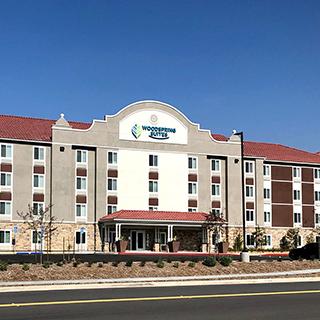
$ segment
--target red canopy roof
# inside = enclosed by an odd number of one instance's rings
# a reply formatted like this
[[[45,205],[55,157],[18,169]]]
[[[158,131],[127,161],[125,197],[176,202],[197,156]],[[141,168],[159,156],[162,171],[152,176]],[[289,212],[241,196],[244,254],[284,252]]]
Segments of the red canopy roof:
[[[196,222],[203,222],[207,220],[208,214],[203,212],[186,212],[164,211],[155,211],[133,210],[121,210],[104,216],[98,221],[102,222],[120,220],[142,220],[165,221],[175,221]]]

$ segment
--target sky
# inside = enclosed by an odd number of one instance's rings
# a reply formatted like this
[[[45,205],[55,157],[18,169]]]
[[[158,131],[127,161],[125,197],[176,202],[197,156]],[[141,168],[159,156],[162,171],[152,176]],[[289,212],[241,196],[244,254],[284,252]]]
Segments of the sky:
[[[55,119],[63,112],[66,119],[89,122],[117,112],[130,103],[142,100],[158,100],[171,104],[181,111],[192,121],[200,124],[201,128],[230,136],[233,129],[244,132],[245,140],[279,143],[315,152],[320,150],[320,1],[316,0],[207,0],[127,0],[104,1],[88,0],[0,0],[0,113]]]

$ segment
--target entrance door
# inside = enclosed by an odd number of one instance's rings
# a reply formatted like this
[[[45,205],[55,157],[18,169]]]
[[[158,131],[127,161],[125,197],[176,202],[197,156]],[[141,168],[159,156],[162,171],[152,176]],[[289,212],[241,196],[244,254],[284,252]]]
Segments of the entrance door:
[[[131,233],[131,250],[136,251],[140,251],[145,250],[145,231],[137,230],[132,230]]]

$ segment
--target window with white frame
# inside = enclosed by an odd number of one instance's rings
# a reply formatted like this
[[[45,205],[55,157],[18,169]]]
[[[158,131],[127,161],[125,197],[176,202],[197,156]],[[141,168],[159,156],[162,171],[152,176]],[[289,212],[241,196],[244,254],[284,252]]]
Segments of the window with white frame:
[[[246,211],[246,221],[249,222],[254,222],[254,210],[248,209]]]
[[[76,189],[80,191],[86,191],[87,187],[87,177],[77,177],[76,180]]]
[[[270,177],[270,165],[264,165],[263,168],[263,175],[266,177]]]
[[[315,201],[320,201],[320,191],[315,191]]]
[[[197,158],[195,157],[188,157],[188,168],[191,169],[197,169]]]
[[[301,224],[301,216],[302,216],[301,212],[294,212],[294,224]]]
[[[115,178],[108,178],[107,183],[107,189],[110,191],[117,191],[117,179]]]
[[[188,212],[197,212],[197,208],[191,207],[189,207],[188,210]]]
[[[76,231],[76,244],[85,244],[86,242],[86,231],[82,232],[80,231]]]
[[[157,167],[158,165],[158,155],[154,155],[150,154],[149,157],[149,166],[152,167]]]
[[[266,235],[265,234],[264,239],[265,246],[270,247],[272,246],[272,236],[270,235]]]
[[[221,217],[221,210],[219,208],[215,208],[213,209],[212,210],[212,214],[217,217]]]
[[[264,223],[269,224],[271,223],[271,212],[269,211],[264,211]]]
[[[0,244],[11,244],[11,234],[10,230],[0,230]]]
[[[149,192],[153,193],[157,193],[158,191],[158,181],[154,180],[149,180]]]
[[[33,202],[33,213],[34,215],[38,215],[42,213],[43,213],[44,209],[44,203],[42,202]]]
[[[149,206],[149,211],[158,211],[158,207],[156,206]]]
[[[216,159],[212,159],[211,162],[211,170],[214,172],[220,172],[220,160]]]
[[[8,144],[2,144],[0,145],[1,147],[1,153],[0,151],[1,158],[8,159],[12,159],[12,145]]]
[[[270,188],[264,188],[264,199],[270,199],[271,196],[271,192]]]
[[[297,237],[297,247],[301,247],[302,245],[302,238],[299,234]]]
[[[254,171],[254,163],[251,161],[245,161],[245,173],[252,174]]]
[[[40,244],[41,242],[41,231],[38,231],[32,230],[32,244]]]
[[[254,187],[252,186],[248,186],[247,184],[246,189],[246,197],[251,198],[255,197],[254,196]]]
[[[108,164],[115,165],[117,165],[117,160],[118,156],[117,152],[111,151],[109,151],[108,154]]]
[[[107,213],[110,214],[111,214],[117,211],[117,206],[115,205],[108,205],[107,208]]]
[[[192,195],[196,195],[197,193],[197,183],[195,182],[189,182],[188,185],[188,194]]]
[[[317,212],[316,210],[315,215],[315,222],[316,224],[320,224],[320,212]]]
[[[76,217],[79,218],[85,218],[87,215],[87,205],[85,204],[76,204]]]
[[[220,196],[220,184],[212,184],[212,196],[216,196],[216,197]]]
[[[246,244],[248,247],[252,247],[255,246],[255,240],[253,235],[251,234],[246,234]]]
[[[87,150],[76,150],[76,162],[80,164],[86,164],[87,162]]]
[[[316,168],[315,170],[314,168],[314,178],[316,179],[320,179],[320,169]]]
[[[11,202],[7,201],[1,201],[0,204],[0,216],[3,215],[3,216],[7,216],[11,215]]]
[[[298,201],[302,200],[301,199],[301,194],[300,190],[295,189],[294,191],[293,189],[293,200]]]
[[[36,188],[44,188],[44,175],[40,174],[34,174],[33,177],[33,187]]]
[[[293,167],[293,178],[298,179],[301,177],[301,168],[297,167]]]
[[[2,172],[0,176],[0,184],[1,186],[5,186],[10,187],[11,185],[12,177],[11,173],[6,173]]]
[[[33,152],[34,150],[33,155],[33,159],[37,161],[44,161],[45,153],[45,148],[43,147],[34,147]]]

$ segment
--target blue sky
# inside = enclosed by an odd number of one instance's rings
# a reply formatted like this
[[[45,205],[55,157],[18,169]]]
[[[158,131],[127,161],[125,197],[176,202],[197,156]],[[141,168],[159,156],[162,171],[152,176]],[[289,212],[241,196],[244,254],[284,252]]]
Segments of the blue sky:
[[[247,140],[265,141],[285,144],[312,151],[320,151],[320,0],[270,0],[242,1],[169,0],[90,1],[2,0],[0,6],[0,105],[2,114],[14,114],[55,119],[63,111],[69,120],[90,121],[94,118],[102,119],[104,115],[116,113],[119,109],[135,101],[147,99],[160,100],[176,106],[193,121],[200,123],[203,128],[229,135],[234,128],[244,131]]]

